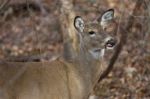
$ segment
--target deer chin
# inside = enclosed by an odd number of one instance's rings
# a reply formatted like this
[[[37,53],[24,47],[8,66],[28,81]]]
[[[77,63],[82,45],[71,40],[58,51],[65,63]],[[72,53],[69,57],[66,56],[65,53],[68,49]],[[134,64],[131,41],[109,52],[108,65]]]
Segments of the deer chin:
[[[93,58],[97,60],[103,57],[105,52],[105,49],[97,48],[95,49],[93,49],[88,52],[92,55]]]

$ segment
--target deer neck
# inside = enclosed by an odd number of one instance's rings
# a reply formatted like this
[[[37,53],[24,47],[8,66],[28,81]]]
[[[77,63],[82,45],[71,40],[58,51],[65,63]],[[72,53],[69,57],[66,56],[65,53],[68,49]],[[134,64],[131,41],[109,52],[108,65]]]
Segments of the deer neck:
[[[67,40],[70,42],[65,42],[64,45],[64,56],[63,56],[65,60],[65,62],[69,65],[67,66],[68,70],[69,71],[76,75],[77,78],[78,76],[81,81],[81,84],[83,81],[83,84],[88,84],[89,88],[93,86],[94,82],[98,80],[97,79],[99,76],[101,72],[102,66],[102,64],[101,59],[97,60],[94,60],[86,50],[85,48],[85,50],[81,48],[81,46],[78,39],[76,42],[76,44],[73,44],[73,41],[71,40]],[[72,47],[74,46],[72,45],[76,45],[76,48]]]
[[[67,32],[65,35],[64,33],[64,43],[63,47],[64,45],[63,52],[63,57],[65,60],[65,61],[69,62],[73,62],[75,59],[76,61],[76,59],[78,55],[77,55],[79,51],[79,41],[77,35],[70,36]]]

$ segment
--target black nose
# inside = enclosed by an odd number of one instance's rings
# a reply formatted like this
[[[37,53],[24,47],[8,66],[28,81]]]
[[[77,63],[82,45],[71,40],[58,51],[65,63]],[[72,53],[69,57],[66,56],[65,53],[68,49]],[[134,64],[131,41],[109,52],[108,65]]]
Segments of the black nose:
[[[110,48],[115,46],[117,41],[115,39],[111,38],[112,39],[107,40],[105,45],[106,49],[108,46]]]

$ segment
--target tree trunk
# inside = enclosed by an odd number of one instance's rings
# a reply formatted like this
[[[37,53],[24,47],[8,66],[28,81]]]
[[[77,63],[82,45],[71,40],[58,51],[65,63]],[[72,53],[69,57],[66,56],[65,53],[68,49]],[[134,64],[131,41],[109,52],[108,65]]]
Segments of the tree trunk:
[[[74,28],[74,24],[73,26],[74,22],[75,14],[73,7],[73,0],[61,0],[61,6],[60,10],[61,14],[60,17],[60,21],[62,29],[64,42],[64,58],[68,60],[70,60],[74,57],[76,56],[72,55],[73,52],[78,50],[77,43],[77,37],[76,32]],[[69,48],[73,48],[74,49],[72,49]],[[70,50],[69,50],[67,49],[71,49]],[[68,41],[69,39],[69,43]]]

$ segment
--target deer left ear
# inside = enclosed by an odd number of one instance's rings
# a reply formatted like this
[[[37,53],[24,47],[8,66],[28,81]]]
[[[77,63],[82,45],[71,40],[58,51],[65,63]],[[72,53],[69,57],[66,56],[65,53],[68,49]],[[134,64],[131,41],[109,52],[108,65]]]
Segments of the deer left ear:
[[[98,18],[99,23],[102,25],[104,25],[104,24],[109,22],[110,20],[114,19],[114,9],[110,9],[106,11],[105,11],[100,18]]]
[[[77,30],[80,32],[83,32],[84,28],[84,23],[83,19],[79,16],[76,16],[74,20],[74,26],[76,29]]]

